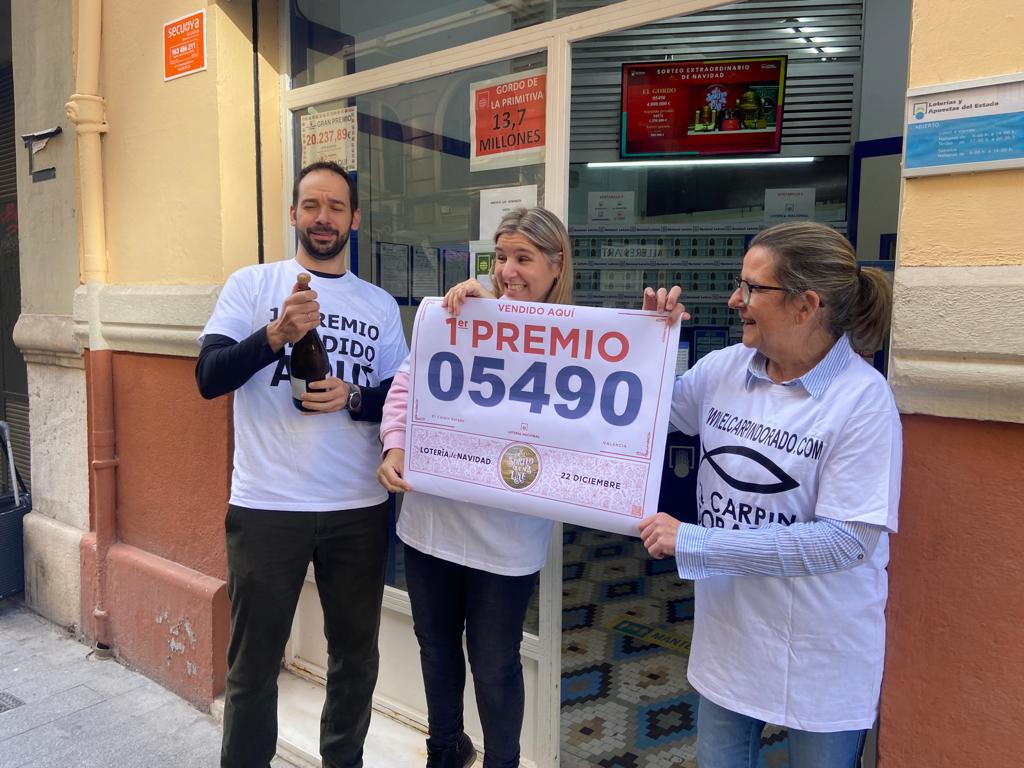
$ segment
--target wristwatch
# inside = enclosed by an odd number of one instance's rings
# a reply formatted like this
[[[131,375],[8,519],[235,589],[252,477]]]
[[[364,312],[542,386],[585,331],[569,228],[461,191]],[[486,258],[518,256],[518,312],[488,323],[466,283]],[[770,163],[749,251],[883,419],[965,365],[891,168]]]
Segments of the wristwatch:
[[[345,406],[345,410],[357,412],[360,410],[361,404],[361,391],[359,387],[354,384],[350,386],[349,396]]]

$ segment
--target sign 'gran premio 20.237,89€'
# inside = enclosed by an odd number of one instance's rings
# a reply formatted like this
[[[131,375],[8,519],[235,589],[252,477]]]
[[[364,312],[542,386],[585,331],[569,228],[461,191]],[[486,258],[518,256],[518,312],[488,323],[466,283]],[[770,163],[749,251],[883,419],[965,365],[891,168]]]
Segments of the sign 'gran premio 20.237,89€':
[[[665,316],[643,311],[576,307],[501,300],[470,299],[455,318],[442,308],[440,299],[430,298],[421,303],[414,326],[406,452],[406,479],[419,491],[636,536],[638,520],[656,511],[679,330],[667,326]]]

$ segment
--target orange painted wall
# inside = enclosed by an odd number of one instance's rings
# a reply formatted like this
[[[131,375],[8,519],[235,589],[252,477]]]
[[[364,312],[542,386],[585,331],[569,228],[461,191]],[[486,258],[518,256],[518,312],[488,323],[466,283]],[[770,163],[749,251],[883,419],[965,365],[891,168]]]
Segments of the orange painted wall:
[[[196,391],[193,359],[116,352],[113,359],[115,421],[118,459],[117,486],[118,533],[123,542],[218,579],[227,579],[223,524],[229,495],[233,446],[229,397],[206,402]]]
[[[905,446],[899,534],[892,538],[886,669],[882,687],[878,768],[966,768],[1011,768],[1024,762],[1024,732],[1019,721],[1024,705],[1024,536],[1020,493],[1024,485],[1024,425],[907,415],[903,417]]]
[[[111,643],[117,658],[205,710],[225,688],[229,626],[229,606],[226,583],[126,544],[115,544],[109,549],[107,579],[107,606],[110,616]],[[96,623],[92,615],[96,586],[92,579],[96,563],[96,536],[91,532],[82,538],[80,549],[82,570],[82,631],[89,638],[95,637]]]

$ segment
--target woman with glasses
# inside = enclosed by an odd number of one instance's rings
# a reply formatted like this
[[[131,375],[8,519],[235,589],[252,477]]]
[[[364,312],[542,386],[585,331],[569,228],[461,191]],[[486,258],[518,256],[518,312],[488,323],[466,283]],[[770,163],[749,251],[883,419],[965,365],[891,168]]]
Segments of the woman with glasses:
[[[698,525],[682,523],[662,512],[640,523],[640,535],[653,558],[675,557],[680,577],[695,580],[694,633],[687,678],[700,695],[697,752],[699,768],[754,768],[766,722],[789,728],[790,768],[851,768],[858,765],[866,731],[875,723],[883,664],[889,532],[896,532],[902,445],[900,418],[888,382],[863,358],[881,348],[888,333],[892,289],[881,270],[860,268],[848,240],[821,223],[782,223],[753,238],[729,304],[743,324],[742,343],[706,355],[675,383],[670,420],[675,429],[701,437],[702,450],[697,479]],[[644,307],[686,316],[676,288],[645,293]]]
[[[520,650],[525,616],[538,574],[546,559],[554,523],[546,519],[415,492],[403,477],[409,370],[408,358],[396,375],[386,401],[381,426],[384,455],[377,478],[388,491],[406,493],[396,531],[404,544],[406,579],[420,654],[428,711],[427,768],[463,768],[474,763],[476,752],[463,727],[463,701],[466,667],[462,641],[464,631],[484,741],[484,768],[519,768],[520,736],[524,715],[525,699]],[[463,281],[448,291],[442,304],[456,316],[466,298],[503,299],[572,305],[572,255],[567,231],[557,217],[545,208],[517,208],[504,216],[495,235],[494,291],[490,291],[475,280]]]

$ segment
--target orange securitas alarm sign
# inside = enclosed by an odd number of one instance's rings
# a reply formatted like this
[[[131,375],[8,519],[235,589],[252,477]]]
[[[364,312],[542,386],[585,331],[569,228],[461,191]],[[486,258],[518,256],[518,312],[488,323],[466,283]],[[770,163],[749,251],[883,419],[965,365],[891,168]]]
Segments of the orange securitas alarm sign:
[[[206,11],[204,9],[163,24],[164,57],[164,80],[166,81],[204,70],[207,66],[206,57]]]

